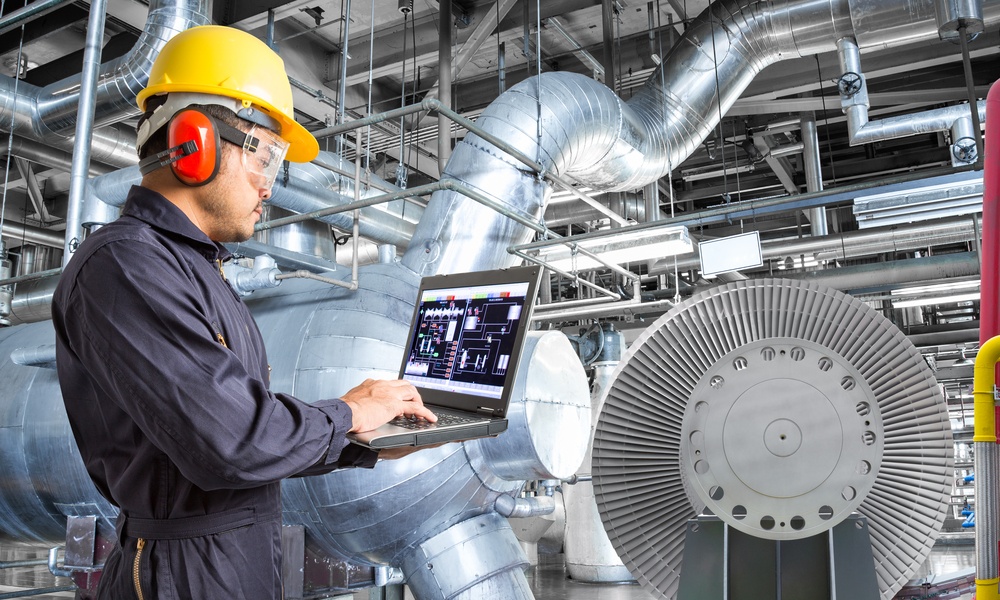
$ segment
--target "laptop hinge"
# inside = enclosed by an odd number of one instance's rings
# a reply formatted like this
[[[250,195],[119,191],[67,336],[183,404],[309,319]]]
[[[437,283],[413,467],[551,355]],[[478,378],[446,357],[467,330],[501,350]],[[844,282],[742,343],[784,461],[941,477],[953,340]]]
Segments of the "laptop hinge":
[[[504,413],[500,410],[487,407],[477,407],[477,413],[487,416],[492,417],[502,417]]]

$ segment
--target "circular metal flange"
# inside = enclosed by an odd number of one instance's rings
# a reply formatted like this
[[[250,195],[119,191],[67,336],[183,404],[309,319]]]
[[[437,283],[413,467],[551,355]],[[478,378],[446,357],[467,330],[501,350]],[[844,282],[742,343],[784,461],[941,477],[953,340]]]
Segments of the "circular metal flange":
[[[813,282],[781,279],[757,279],[727,283],[698,293],[655,321],[633,342],[611,378],[595,430],[592,468],[595,500],[610,541],[630,572],[653,598],[675,599],[681,575],[686,524],[712,501],[731,519],[735,507],[726,497],[746,495],[744,526],[753,521],[756,536],[775,536],[783,519],[788,532],[796,532],[791,519],[802,516],[802,530],[834,521],[857,501],[856,510],[867,518],[881,599],[890,600],[926,560],[946,513],[954,475],[951,425],[937,382],[918,351],[895,326],[863,301]],[[727,405],[710,427],[691,422],[697,403]],[[759,354],[767,348],[786,351],[786,361],[764,367]],[[776,465],[797,463],[795,469],[775,468],[772,475],[752,462],[762,458]],[[708,458],[708,469],[699,474],[691,457],[699,448]],[[800,398],[814,410],[790,408],[778,396]],[[846,377],[854,378],[855,389],[838,391],[837,385]],[[697,479],[729,469],[728,480]],[[767,530],[759,524],[765,515],[775,518],[775,529]],[[803,506],[778,513],[778,508],[802,498]],[[836,500],[848,486],[856,490],[856,498]],[[832,432],[813,421],[813,410],[823,416]],[[863,469],[866,460],[872,464],[870,473],[848,472],[848,467]],[[868,420],[859,403],[873,400]],[[803,350],[801,362],[789,357],[794,347]],[[705,442],[690,439],[694,431],[703,431]],[[722,498],[712,498],[713,486],[722,487]],[[863,443],[868,430],[874,437],[871,447]],[[827,372],[820,367],[823,357],[830,360]],[[768,507],[774,514],[753,511]],[[758,446],[741,457],[741,450]],[[803,465],[816,471],[803,474]]]
[[[684,414],[681,429],[680,461],[687,490],[734,528],[756,537],[779,540],[799,539],[820,533],[838,524],[860,505],[873,485],[882,457],[882,425],[876,398],[859,371],[844,358],[815,343],[789,338],[773,338],[746,344],[723,357],[708,369],[694,388]]]

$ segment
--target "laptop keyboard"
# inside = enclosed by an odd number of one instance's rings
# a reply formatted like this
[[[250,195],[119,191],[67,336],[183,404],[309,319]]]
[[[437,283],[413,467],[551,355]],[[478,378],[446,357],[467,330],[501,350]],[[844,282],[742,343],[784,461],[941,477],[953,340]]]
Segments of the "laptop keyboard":
[[[436,423],[432,423],[426,420],[407,417],[397,417],[388,424],[408,429],[417,430],[445,426],[460,425],[470,423],[475,423],[484,421],[483,417],[475,417],[451,414],[446,413],[442,414],[435,413],[439,419]]]

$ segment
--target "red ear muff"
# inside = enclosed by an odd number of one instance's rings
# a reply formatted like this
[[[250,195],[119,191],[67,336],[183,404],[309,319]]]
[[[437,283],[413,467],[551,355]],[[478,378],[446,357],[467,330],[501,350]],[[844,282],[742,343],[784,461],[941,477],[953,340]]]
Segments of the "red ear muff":
[[[220,165],[220,136],[214,119],[209,115],[196,108],[186,108],[174,115],[168,126],[168,148],[183,146],[192,140],[198,149],[172,162],[171,167],[177,179],[188,185],[197,186],[207,184],[217,175]]]

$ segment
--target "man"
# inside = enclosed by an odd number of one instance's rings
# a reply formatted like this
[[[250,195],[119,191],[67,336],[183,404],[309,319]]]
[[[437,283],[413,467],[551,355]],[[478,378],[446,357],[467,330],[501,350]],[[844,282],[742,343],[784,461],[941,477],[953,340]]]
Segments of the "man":
[[[144,114],[137,129],[142,183],[131,190],[121,218],[95,232],[79,248],[60,280],[53,302],[59,381],[74,434],[90,475],[101,493],[120,508],[116,546],[106,562],[99,590],[99,598],[268,599],[280,598],[280,481],[289,476],[327,473],[337,468],[373,465],[378,454],[347,443],[346,433],[371,429],[401,415],[435,420],[409,382],[369,380],[340,397],[309,404],[269,390],[269,368],[260,333],[245,305],[224,279],[220,267],[229,255],[221,244],[249,239],[284,158],[307,162],[319,153],[316,139],[294,120],[290,87],[281,59],[263,43],[238,29],[205,25],[182,32],[166,44],[152,67],[149,84],[136,98]]]

